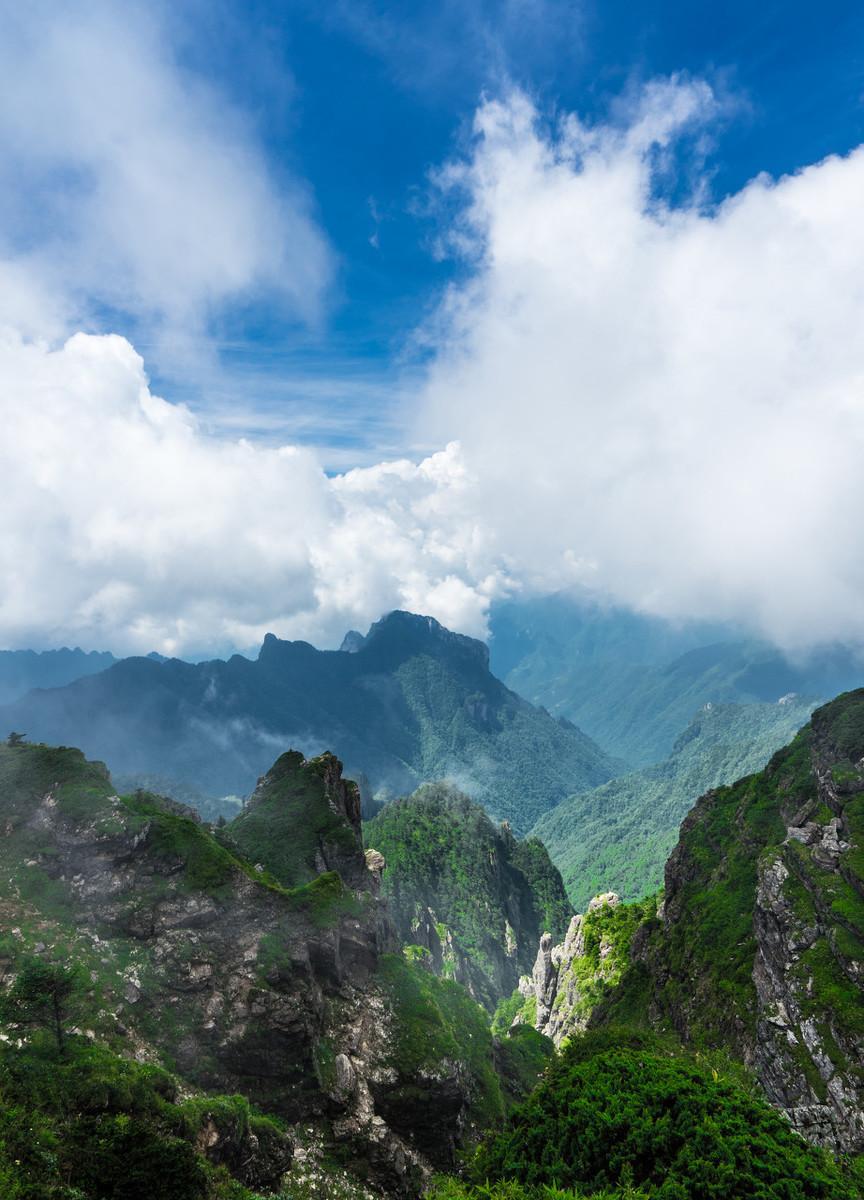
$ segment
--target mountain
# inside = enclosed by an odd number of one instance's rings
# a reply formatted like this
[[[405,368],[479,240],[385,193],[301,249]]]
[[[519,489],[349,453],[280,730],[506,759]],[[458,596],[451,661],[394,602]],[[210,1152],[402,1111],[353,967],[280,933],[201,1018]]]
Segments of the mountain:
[[[702,708],[677,740],[667,761],[614,779],[589,792],[568,798],[540,818],[531,832],[544,843],[563,877],[573,907],[581,911],[591,898],[601,892],[614,891],[626,899],[637,899],[660,889],[665,862],[678,836],[678,827],[698,797],[712,787],[732,782],[763,767],[775,750],[786,744],[808,719],[814,705],[790,696],[775,704],[720,705],[711,703]]]
[[[494,1044],[486,1016],[459,985],[404,960],[379,890],[380,872],[367,866],[359,823],[359,794],[331,755],[308,761],[295,752],[283,755],[263,779],[242,820],[213,832],[181,805],[149,793],[116,796],[106,769],[71,748],[0,745],[0,908],[4,933],[0,942],[0,1131],[0,1182],[4,1195],[107,1197],[122,1194],[130,1200],[248,1200],[266,1194],[417,1197],[432,1168],[445,1169],[477,1132],[502,1118],[508,1095],[523,1093],[542,1065],[536,1044]],[[261,842],[255,816],[271,821],[269,838]],[[242,853],[244,844],[255,850],[256,863]]]
[[[845,647],[830,647],[797,662],[769,644],[748,638],[735,628],[692,622],[680,624],[554,596],[538,599],[510,601],[492,609],[490,647],[492,669],[515,691],[557,715],[573,721],[609,753],[637,767],[666,760],[681,730],[705,704],[773,703],[792,692],[815,703],[864,683],[864,663]]]
[[[6,704],[16,700],[34,688],[52,688],[61,687],[79,678],[103,671],[117,661],[109,652],[85,652],[78,648],[73,649],[63,648],[56,650],[38,652],[31,650],[0,650],[0,704]]]
[[[864,728],[864,689],[843,695],[814,712],[810,722],[761,771],[705,793],[688,815],[666,866],[664,894],[638,904],[622,904],[614,893],[600,896],[572,920],[564,942],[555,947],[547,934],[541,940],[532,973],[521,978],[517,992],[498,1009],[495,1025],[526,1021],[561,1045],[577,1043],[593,1030],[602,1035],[600,1047],[620,1046],[635,1029],[660,1038],[664,1054],[687,1053],[714,1065],[714,1072],[756,1080],[763,1094],[805,1139],[842,1155],[860,1156],[864,1150]],[[815,1195],[859,1195],[853,1191],[816,1190]]]
[[[482,808],[454,788],[435,783],[421,787],[412,797],[394,800],[363,828],[367,844],[384,856],[383,892],[402,942],[424,948],[435,971],[460,981],[477,1001],[493,1011],[500,1000],[512,992],[521,974],[530,969],[541,933],[549,929],[555,937],[562,937],[572,915],[564,887],[541,842],[534,839],[519,842],[506,825],[495,827]]]
[[[382,796],[412,792],[420,783],[447,777],[479,801],[497,818],[508,818],[517,832],[525,832],[543,812],[574,791],[595,786],[617,773],[621,767],[567,720],[558,720],[517,696],[490,673],[487,648],[481,642],[449,632],[433,619],[396,611],[378,622],[348,650],[320,651],[305,642],[286,642],[268,634],[255,661],[240,657],[198,664],[131,657],[98,674],[58,689],[34,692],[0,711],[0,723],[48,742],[78,745],[125,777],[156,775],[191,785],[213,797],[249,793],[276,753],[294,745],[310,756],[334,748],[353,776],[366,778],[371,790]]]
[[[815,711],[809,724],[760,772],[703,796],[682,824],[680,838],[665,868],[665,899],[655,919],[647,921],[633,939],[632,963],[614,996],[595,1017],[602,1022],[642,1022],[674,1034],[688,1045],[722,1047],[752,1068],[766,1095],[806,1137],[845,1153],[864,1152],[864,735],[864,689],[843,695]]]

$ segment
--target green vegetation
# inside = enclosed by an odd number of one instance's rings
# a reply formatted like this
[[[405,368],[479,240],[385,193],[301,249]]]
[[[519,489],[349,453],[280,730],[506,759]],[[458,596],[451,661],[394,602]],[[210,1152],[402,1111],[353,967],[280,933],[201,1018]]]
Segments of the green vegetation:
[[[330,927],[346,916],[359,916],[363,910],[362,901],[345,885],[337,872],[325,872],[306,884],[290,890],[287,894],[293,903],[307,915],[314,925],[320,928]]]
[[[195,1140],[206,1119],[218,1127],[228,1145],[242,1146],[251,1129],[257,1138],[283,1144],[282,1133],[270,1122],[254,1114],[240,1097],[204,1097],[180,1102],[175,1081],[161,1068],[123,1060],[102,1047],[78,1038],[69,1041],[66,1055],[59,1056],[52,1037],[38,1035],[20,1048],[0,1044],[0,1192],[5,1200],[255,1200],[255,1196],[223,1167],[207,1161],[196,1149]]]
[[[232,842],[250,862],[262,865],[273,878],[287,889],[308,884],[321,873],[322,854],[349,857],[359,855],[359,843],[356,833],[342,814],[334,810],[328,800],[324,775],[327,766],[336,762],[329,754],[307,762],[301,753],[290,751],[282,754],[261,782],[248,806],[228,827],[227,832]],[[345,781],[345,788],[354,788],[355,784]]]
[[[573,906],[581,911],[593,895],[612,889],[626,900],[641,898],[662,886],[664,864],[677,839],[679,825],[698,798],[711,788],[728,784],[763,767],[774,751],[786,744],[807,721],[813,706],[798,700],[777,704],[714,705],[700,711],[676,742],[670,757],[662,763],[622,776],[591,791],[570,797],[538,820],[532,832],[543,841],[561,873]]]
[[[513,1112],[504,1130],[492,1136],[476,1153],[469,1168],[470,1187],[444,1182],[431,1194],[439,1200],[479,1199],[497,1193],[483,1189],[486,1183],[520,1185],[523,1191],[499,1187],[502,1200],[549,1195],[561,1199],[555,1188],[571,1189],[578,1195],[646,1196],[652,1200],[817,1200],[856,1200],[861,1194],[852,1179],[826,1153],[805,1143],[776,1111],[739,1082],[643,1033],[608,1030],[574,1039],[548,1068],[536,1090]]]
[[[182,885],[185,890],[203,891],[213,896],[220,896],[239,868],[238,860],[218,843],[207,829],[191,817],[170,811],[164,799],[144,792],[138,792],[130,797],[124,797],[122,802],[129,813],[148,826],[148,845],[155,857],[170,860],[179,860],[184,866]]]
[[[755,1019],[756,997],[752,974],[756,945],[753,923],[759,859],[781,843],[786,833],[780,806],[799,807],[816,796],[810,753],[811,731],[808,727],[796,736],[790,746],[776,754],[766,770],[706,795],[692,815],[681,845],[688,862],[680,888],[666,903],[684,919],[668,922],[662,942],[662,955],[667,967],[655,996],[663,1011],[685,1010],[692,1015],[691,1037],[699,1037],[701,1030],[709,1042],[719,1033],[734,1038],[736,1028],[751,1028]]]
[[[630,950],[636,929],[656,916],[656,898],[650,898],[642,903],[612,905],[603,903],[585,913],[581,927],[583,953],[571,959],[558,986],[556,1005],[568,1007],[567,1020],[577,1028],[586,1024],[599,1005],[605,1000],[620,981],[630,965]]]
[[[731,1054],[750,1059],[765,1041],[756,1023],[773,1012],[761,1012],[753,979],[757,950],[766,948],[765,935],[754,921],[761,872],[773,908],[780,900],[779,931],[791,960],[782,986],[792,994],[792,1004],[782,995],[784,1009],[799,1011],[812,1033],[793,1026],[787,1038],[779,1034],[772,1053],[798,1087],[810,1089],[816,1103],[827,1101],[826,1061],[855,1087],[860,1075],[858,1048],[864,1035],[860,983],[856,983],[856,966],[864,960],[864,907],[860,856],[864,830],[864,779],[854,767],[864,749],[864,692],[850,693],[814,712],[811,723],[759,773],[704,795],[688,818],[667,875],[664,922],[647,922],[642,958],[625,973],[618,988],[593,1012],[594,1024],[626,1022],[682,1031],[693,1048],[724,1047]],[[830,792],[817,789],[816,770],[829,779],[838,761],[843,767]],[[841,842],[825,827],[842,819]],[[787,836],[789,826],[803,827],[798,835]]]
[[[631,947],[636,930],[656,919],[657,903],[655,896],[641,902],[630,904],[603,902],[596,898],[582,917],[575,938],[565,943],[557,964],[558,975],[555,995],[552,1003],[550,1031],[557,1040],[569,1037],[584,1029],[600,1010],[614,998],[619,1000],[619,986],[631,968]],[[535,995],[525,998],[517,988],[510,997],[499,1004],[492,1021],[493,1032],[499,1033],[517,1021],[533,1026],[537,1018],[537,999]]]
[[[473,996],[492,1011],[503,993],[509,993],[521,972],[530,971],[542,931],[547,930],[560,940],[572,915],[560,878],[539,841],[518,842],[507,827],[496,828],[479,805],[447,784],[426,785],[407,799],[392,801],[363,829],[367,843],[383,853],[387,865],[383,877],[383,890],[404,943],[415,943],[425,933],[433,964],[440,973],[451,973],[470,988]]]
[[[409,1080],[419,1073],[442,1069],[450,1071],[455,1063],[462,1062],[470,1074],[474,1093],[473,1116],[479,1128],[487,1128],[503,1117],[504,1103],[500,1083],[494,1068],[493,1043],[486,1015],[459,984],[436,976],[399,955],[385,955],[380,961],[379,978],[388,997],[393,1033],[391,1063],[402,1079]],[[408,1089],[416,1093],[416,1087],[408,1082]]]
[[[0,1020],[16,1031],[34,1028],[48,1029],[54,1038],[58,1052],[61,1056],[65,1053],[68,1027],[76,996],[83,984],[81,967],[76,965],[69,966],[36,958],[29,958],[20,962],[13,984],[0,997]]]
[[[529,1002],[516,988],[511,995],[501,1000],[497,1006],[492,1019],[491,1028],[493,1033],[497,1036],[504,1036],[512,1028],[517,1016],[521,1015],[526,1025],[516,1026],[520,1028],[533,1025],[533,1019],[529,1022],[526,1015],[526,1007]],[[534,1017],[536,1017],[536,999],[532,998],[534,1005]]]
[[[559,940],[565,934],[573,913],[572,905],[567,896],[559,870],[552,862],[546,847],[539,838],[529,836],[511,843],[511,862],[524,876],[532,889],[534,909],[539,913],[539,930],[550,933],[554,940]]]
[[[553,1185],[525,1185],[511,1181],[471,1185],[451,1177],[439,1177],[433,1181],[431,1189],[427,1194],[427,1200],[651,1200],[647,1192],[626,1185],[622,1188],[607,1189],[589,1194],[581,1190],[563,1189]]]
[[[447,778],[478,801],[496,819],[510,821],[516,834],[524,834],[539,816],[571,791],[577,780],[590,787],[616,775],[619,764],[603,754],[588,737],[568,721],[555,720],[509,691],[486,670],[457,671],[447,655],[425,652],[408,657],[394,673],[418,738],[411,763],[417,782]]]
[[[508,1110],[526,1098],[533,1089],[555,1053],[552,1041],[529,1025],[521,1024],[504,1031],[494,1044],[495,1066],[503,1088],[505,1103]]]
[[[110,778],[104,764],[90,761],[77,749],[26,743],[10,746],[7,742],[0,744],[0,795],[5,820],[15,828],[29,817],[35,805],[47,796],[52,796],[62,808],[73,816],[94,816],[111,794]]]

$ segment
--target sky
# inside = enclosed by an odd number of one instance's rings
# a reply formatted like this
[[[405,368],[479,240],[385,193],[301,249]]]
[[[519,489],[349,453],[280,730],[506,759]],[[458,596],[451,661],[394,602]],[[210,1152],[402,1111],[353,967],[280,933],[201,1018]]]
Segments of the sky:
[[[430,613],[454,628],[483,637],[491,602],[506,596],[564,590],[672,619],[732,620],[791,649],[864,638],[862,513],[864,420],[864,11],[857,5],[515,0],[388,4],[359,1],[79,3],[0,4],[0,408],[0,472],[7,501],[0,512],[0,645],[200,654],[253,646],[267,630],[329,646],[394,606]]]

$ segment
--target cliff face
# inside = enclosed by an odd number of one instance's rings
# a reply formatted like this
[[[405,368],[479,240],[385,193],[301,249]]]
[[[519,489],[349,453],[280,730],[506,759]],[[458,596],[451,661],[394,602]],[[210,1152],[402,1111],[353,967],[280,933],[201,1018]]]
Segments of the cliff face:
[[[649,1025],[697,1050],[725,1049],[752,1069],[768,1098],[808,1140],[842,1153],[864,1151],[864,690],[846,694],[814,713],[810,724],[762,771],[704,795],[682,823],[679,840],[666,866],[664,903],[620,904],[614,893],[593,900],[584,916],[574,917],[565,940],[557,946],[543,937],[532,974],[520,980],[520,993],[500,1015],[532,1024],[558,1043],[590,1026]]]
[[[474,998],[491,1012],[502,998],[511,994],[521,974],[530,969],[541,933],[548,929],[555,938],[563,936],[571,914],[560,877],[539,841],[518,841],[506,825],[495,827],[479,806],[452,787],[438,784],[424,786],[409,798],[390,802],[366,827],[367,841],[383,854],[386,865],[382,887],[402,942],[425,948],[434,971],[462,983]]]
[[[808,726],[759,773],[704,795],[682,824],[680,839],[667,864],[665,900],[657,919],[646,921],[633,938],[632,963],[615,996],[593,1015],[593,1022],[646,1020],[697,1047],[725,1046],[753,1069],[767,1096],[807,1138],[836,1150],[859,1153],[864,1149],[864,728],[864,691],[846,694],[815,712]]]
[[[518,992],[500,1011],[500,1016],[517,1024],[529,1024],[560,1046],[567,1039],[586,1030],[600,1003],[611,994],[629,965],[631,945],[636,929],[656,911],[653,899],[640,904],[623,905],[615,892],[594,896],[584,914],[573,915],[563,942],[556,945],[548,932],[542,935],[532,971],[519,979]]]
[[[754,922],[756,949],[752,975],[757,997],[756,1036],[749,1046],[755,1071],[770,1099],[788,1113],[793,1124],[813,1140],[840,1149],[861,1152],[864,1147],[864,861],[861,836],[864,831],[864,739],[857,734],[845,744],[844,727],[864,713],[840,704],[834,711],[821,709],[812,726],[811,750],[816,796],[797,809],[789,803],[780,807],[785,830],[782,844],[759,861]]]
[[[264,780],[245,820],[214,835],[182,807],[151,795],[115,796],[106,771],[74,751],[26,746],[0,749],[0,918],[8,936],[2,947],[7,965],[18,952],[59,948],[89,971],[88,1024],[92,1036],[129,1055],[166,1063],[188,1083],[209,1091],[238,1092],[295,1128],[338,1150],[345,1161],[362,1163],[366,1181],[390,1195],[414,1195],[431,1168],[447,1166],[475,1116],[474,1103],[500,1104],[491,1075],[492,1044],[474,1005],[453,1017],[459,997],[441,997],[394,954],[398,944],[378,892],[379,872],[367,870],[359,834],[359,800],[332,755],[310,762],[286,754]],[[253,862],[238,850],[258,834],[250,818],[282,796],[297,835],[291,854],[280,848],[283,832],[276,828],[269,846],[256,844]],[[418,1046],[417,1021],[438,1039]],[[472,1038],[470,1057],[462,1051],[459,1026]],[[303,830],[297,799],[310,820]]]

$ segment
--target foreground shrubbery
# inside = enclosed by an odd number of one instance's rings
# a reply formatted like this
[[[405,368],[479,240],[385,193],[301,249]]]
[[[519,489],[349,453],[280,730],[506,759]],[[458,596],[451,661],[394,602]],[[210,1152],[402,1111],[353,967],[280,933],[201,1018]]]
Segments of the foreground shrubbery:
[[[231,1138],[240,1124],[254,1120],[259,1141],[280,1136],[277,1127],[265,1118],[252,1117],[241,1097],[222,1097],[207,1101],[179,1102],[173,1078],[160,1068],[128,1061],[80,1038],[71,1038],[60,1055],[51,1036],[42,1033],[20,1048],[7,1044],[0,1051],[0,1195],[5,1200],[254,1200],[254,1193],[239,1184],[225,1169],[207,1162],[194,1148],[202,1119],[213,1110]]]
[[[435,1200],[568,1200],[571,1196],[660,1200],[858,1200],[863,1192],[852,1176],[825,1153],[805,1143],[763,1099],[693,1059],[670,1050],[645,1034],[604,1031],[574,1040],[549,1069],[540,1085],[512,1116],[505,1129],[481,1146],[470,1165],[468,1185],[443,1179],[432,1194]]]
[[[589,1194],[568,1189],[560,1189],[552,1185],[532,1186],[509,1182],[471,1186],[450,1178],[438,1179],[426,1200],[651,1200],[648,1192],[628,1186]]]

